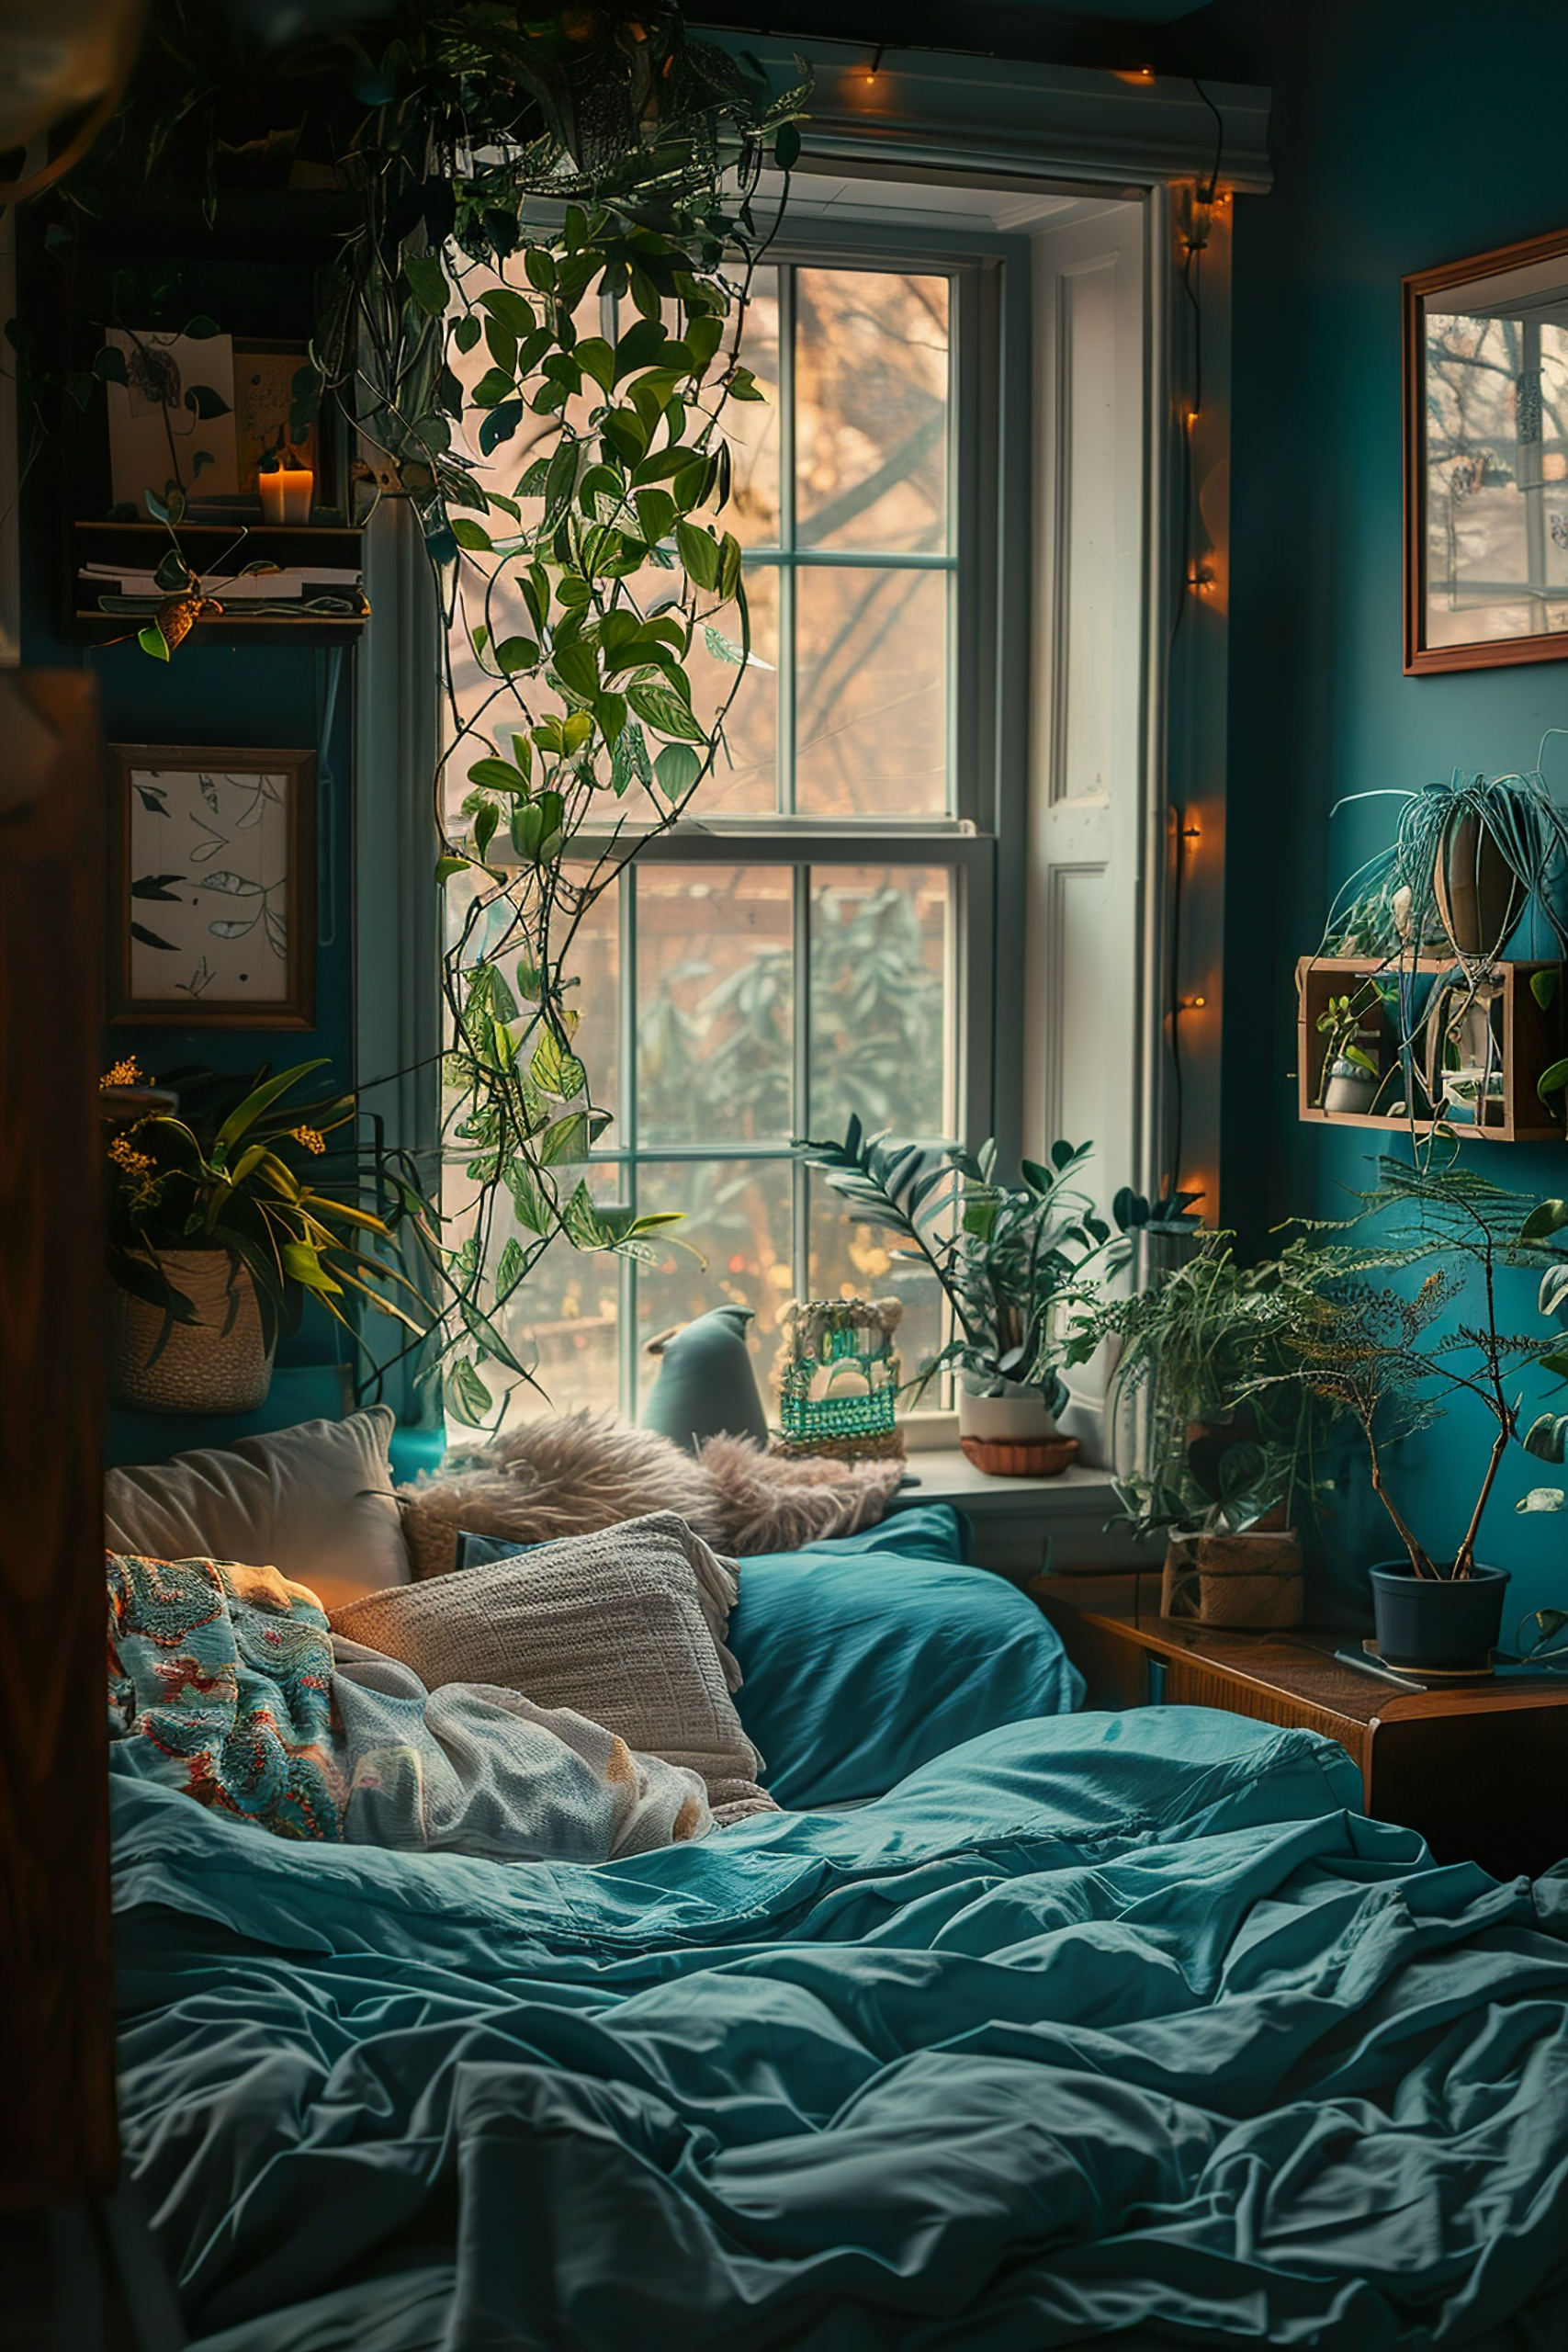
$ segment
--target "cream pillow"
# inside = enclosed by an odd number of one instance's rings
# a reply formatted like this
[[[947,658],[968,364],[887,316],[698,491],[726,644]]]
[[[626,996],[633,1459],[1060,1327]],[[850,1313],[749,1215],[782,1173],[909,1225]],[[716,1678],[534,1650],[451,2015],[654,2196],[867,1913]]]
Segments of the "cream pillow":
[[[377,1406],[337,1421],[322,1419],[239,1441],[231,1448],[193,1450],[161,1464],[112,1469],[105,1479],[105,1545],[115,1553],[173,1560],[194,1557],[252,1561],[276,1566],[288,1578],[314,1589],[326,1605],[366,1590],[407,1583],[411,1571],[387,1453],[396,1419],[390,1407]]]
[[[744,1734],[729,1691],[739,1672],[705,1612],[722,1601],[724,1622],[739,1593],[737,1574],[672,1512],[660,1512],[453,1575],[373,1595],[329,1612],[334,1634],[402,1661],[431,1689],[460,1681],[516,1690],[541,1707],[571,1709],[624,1739],[630,1748],[694,1770],[704,1780],[715,1816],[727,1821],[773,1805],[757,1783],[762,1761]]]

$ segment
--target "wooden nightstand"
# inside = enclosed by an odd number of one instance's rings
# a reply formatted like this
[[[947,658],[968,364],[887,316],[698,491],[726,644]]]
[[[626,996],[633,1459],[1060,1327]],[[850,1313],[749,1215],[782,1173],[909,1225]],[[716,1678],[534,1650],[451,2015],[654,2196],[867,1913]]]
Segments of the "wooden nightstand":
[[[1498,1877],[1534,1874],[1568,1856],[1568,1678],[1541,1677],[1459,1685],[1417,1695],[1404,1693],[1335,1659],[1345,1634],[1304,1629],[1279,1633],[1233,1632],[1159,1616],[1160,1577],[1139,1573],[1059,1575],[1033,1578],[1028,1586],[1087,1681],[1087,1707],[1115,1709],[1155,1703],[1201,1705],[1318,1732],[1340,1742],[1361,1770],[1367,1814],[1419,1830],[1440,1862],[1473,1858]]]

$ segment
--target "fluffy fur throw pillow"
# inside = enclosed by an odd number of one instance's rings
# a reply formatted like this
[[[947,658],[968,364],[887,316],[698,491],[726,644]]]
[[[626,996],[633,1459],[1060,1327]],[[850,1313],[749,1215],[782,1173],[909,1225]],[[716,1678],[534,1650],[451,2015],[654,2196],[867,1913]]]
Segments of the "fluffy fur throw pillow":
[[[415,1578],[443,1575],[455,1568],[460,1531],[532,1544],[599,1530],[659,1510],[672,1510],[717,1552],[738,1555],[791,1549],[813,1539],[852,1532],[881,1519],[901,1476],[897,1462],[846,1465],[830,1460],[772,1455],[747,1441],[724,1436],[708,1442],[694,1459],[664,1438],[608,1415],[581,1411],[522,1425],[431,1479],[397,1490]]]

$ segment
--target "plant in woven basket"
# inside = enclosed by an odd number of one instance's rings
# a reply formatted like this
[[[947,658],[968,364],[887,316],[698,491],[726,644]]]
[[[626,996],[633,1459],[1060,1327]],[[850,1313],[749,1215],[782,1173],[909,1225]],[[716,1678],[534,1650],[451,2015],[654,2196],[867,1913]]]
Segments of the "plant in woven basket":
[[[175,1277],[179,1269],[204,1255],[227,1262],[223,1287],[230,1323],[254,1296],[264,1351],[269,1359],[280,1330],[296,1330],[306,1299],[315,1299],[359,1340],[352,1306],[356,1300],[423,1338],[433,1321],[423,1294],[399,1261],[405,1235],[425,1252],[437,1246],[425,1204],[407,1166],[396,1156],[331,1145],[329,1137],[354,1134],[357,1105],[352,1093],[301,1100],[299,1089],[327,1063],[319,1058],[276,1073],[262,1070],[234,1101],[234,1085],[206,1073],[170,1073],[179,1082],[183,1116],[163,1112],[118,1129],[108,1140],[109,1269],[118,1287],[163,1316],[160,1351],[176,1329],[201,1321],[196,1304]],[[387,1207],[384,1216],[362,1205],[359,1194],[373,1181]],[[130,1066],[121,1064],[108,1077],[118,1080]]]
[[[888,1228],[907,1244],[895,1257],[934,1273],[956,1328],[953,1337],[921,1363],[910,1385],[919,1397],[943,1369],[957,1370],[970,1393],[987,1397],[1032,1391],[1053,1414],[1065,1403],[1069,1317],[1093,1295],[1095,1286],[1125,1261],[1129,1248],[1074,1185],[1093,1148],[1055,1142],[1046,1164],[1024,1159],[1016,1187],[998,1181],[996,1145],[988,1140],[977,1153],[884,1136],[864,1136],[860,1121],[852,1117],[843,1141],[806,1141],[796,1148],[848,1204],[852,1220]]]
[[[1077,1327],[1073,1353],[1080,1359],[1108,1338],[1118,1350],[1111,1405],[1117,1427],[1135,1432],[1117,1464],[1117,1498],[1141,1536],[1172,1529],[1231,1534],[1289,1525],[1297,1508],[1331,1484],[1322,1446],[1324,1416],[1301,1391],[1269,1385],[1294,1369],[1288,1339],[1314,1312],[1325,1270],[1324,1255],[1303,1238],[1289,1243],[1279,1257],[1249,1268],[1240,1265],[1228,1232],[1203,1232],[1190,1255],[1132,1296],[1108,1299]]]

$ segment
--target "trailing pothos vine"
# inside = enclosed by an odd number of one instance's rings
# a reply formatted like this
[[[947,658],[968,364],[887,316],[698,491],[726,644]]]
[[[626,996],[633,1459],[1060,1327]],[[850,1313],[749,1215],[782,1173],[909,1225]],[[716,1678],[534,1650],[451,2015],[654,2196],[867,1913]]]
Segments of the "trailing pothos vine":
[[[591,1198],[584,1162],[609,1115],[597,1105],[573,993],[572,953],[585,913],[643,842],[676,822],[721,754],[725,718],[751,652],[739,543],[722,520],[731,484],[726,405],[762,397],[739,354],[752,273],[776,226],[753,215],[759,175],[770,157],[789,181],[808,83],[773,96],[759,71],[688,35],[674,0],[615,0],[531,17],[514,6],[405,0],[359,34],[338,31],[296,47],[272,87],[295,92],[305,142],[328,141],[336,181],[358,200],[310,357],[321,388],[349,410],[382,492],[412,501],[441,588],[448,727],[434,795],[437,880],[448,895],[442,1161],[460,1164],[473,1188],[463,1238],[432,1253],[446,1347],[427,1353],[456,1418],[482,1427],[530,1369],[507,1338],[505,1310],[550,1242],[643,1255],[670,1218],[604,1208]],[[153,164],[201,136],[209,204],[222,205],[220,128],[239,69],[217,51],[207,0],[161,11],[161,51],[119,132]],[[454,675],[455,644],[479,682]]]

